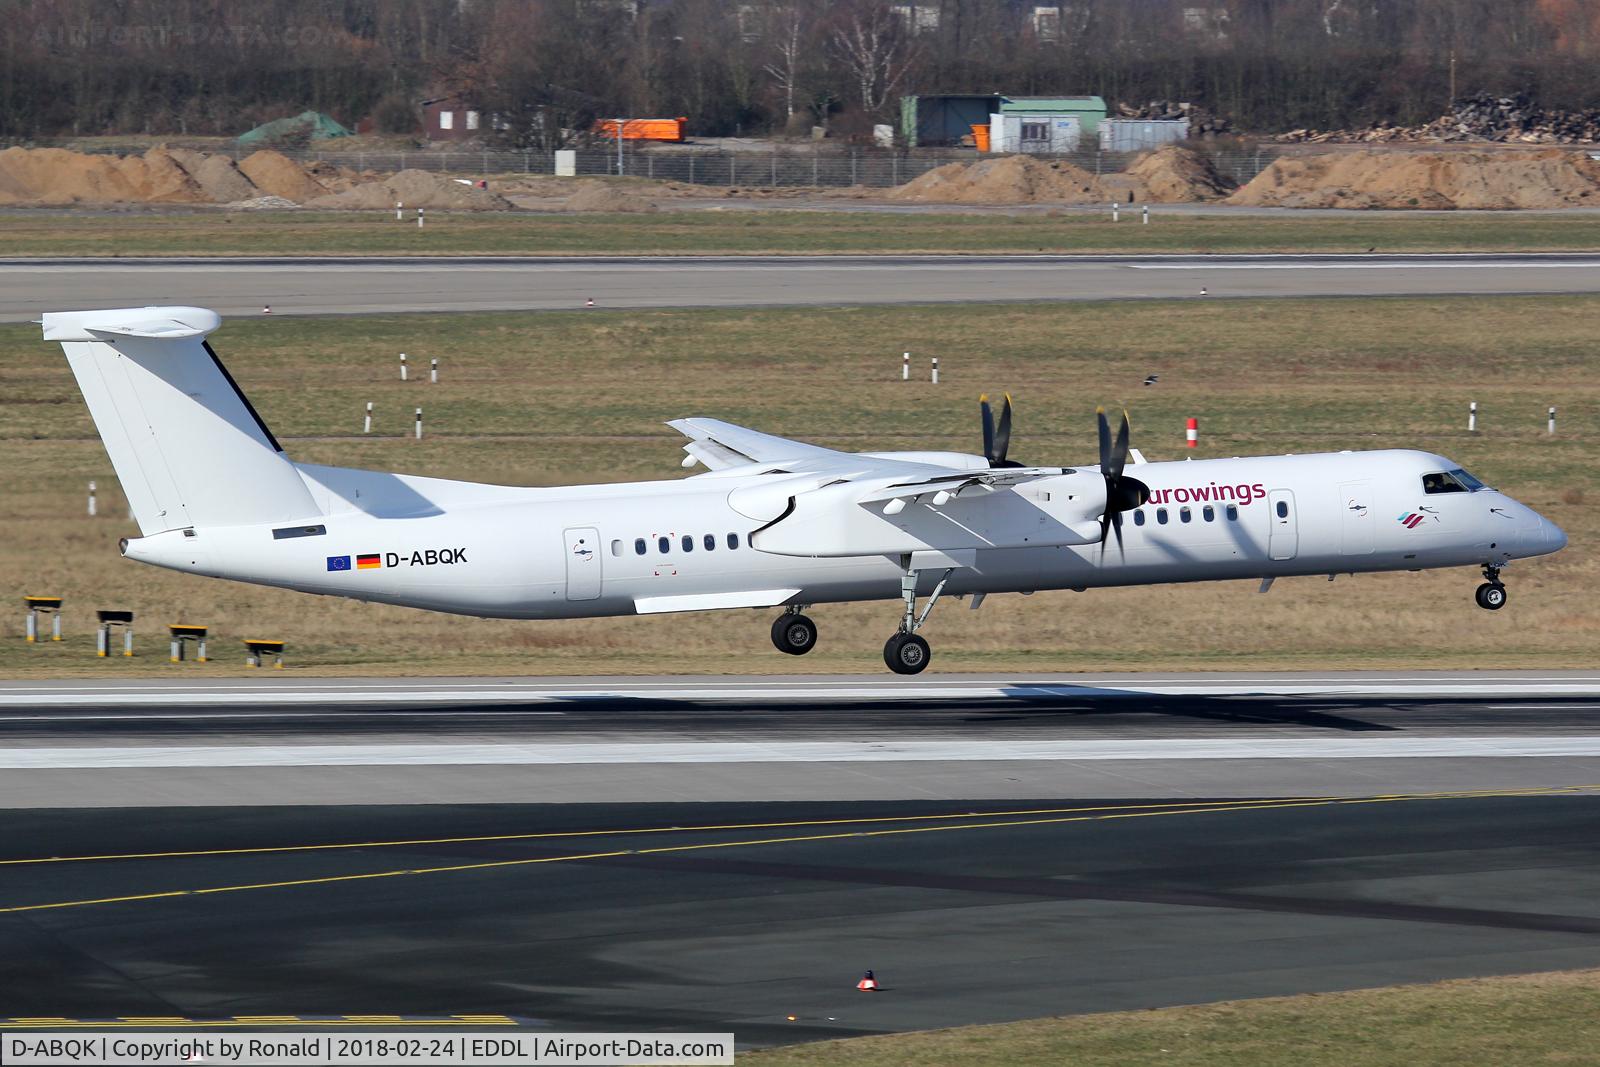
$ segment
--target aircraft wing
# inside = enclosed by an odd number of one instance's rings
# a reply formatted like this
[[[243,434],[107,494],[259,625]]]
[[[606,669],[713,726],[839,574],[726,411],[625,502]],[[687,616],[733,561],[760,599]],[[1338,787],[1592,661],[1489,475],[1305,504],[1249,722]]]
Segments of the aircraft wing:
[[[862,461],[857,456],[769,434],[717,420],[705,418],[689,418],[670,421],[669,425],[691,440],[683,450],[713,471],[753,463],[803,463],[813,467],[834,459],[841,465],[859,467]]]
[[[1017,486],[1033,481],[1073,474],[1072,469],[1056,468],[1007,468],[953,471],[922,477],[880,479],[875,486],[856,498],[860,504],[897,499],[915,499],[925,494],[943,491],[956,495],[967,489],[981,488],[988,490]]]

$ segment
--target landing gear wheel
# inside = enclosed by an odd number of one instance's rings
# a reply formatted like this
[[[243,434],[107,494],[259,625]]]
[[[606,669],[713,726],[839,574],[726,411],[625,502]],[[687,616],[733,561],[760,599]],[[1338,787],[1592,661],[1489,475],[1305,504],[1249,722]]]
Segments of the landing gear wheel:
[[[892,671],[899,674],[910,675],[917,674],[924,670],[931,658],[931,650],[927,641],[915,634],[896,633],[887,642],[884,649],[885,662]]]
[[[1498,610],[1504,606],[1507,600],[1507,592],[1505,586],[1497,582],[1486,582],[1478,587],[1475,593],[1476,603],[1482,608],[1489,610]]]
[[[818,633],[815,623],[806,616],[799,614],[784,614],[774,621],[771,633],[773,643],[778,650],[787,654],[799,656],[809,652],[815,647]]]

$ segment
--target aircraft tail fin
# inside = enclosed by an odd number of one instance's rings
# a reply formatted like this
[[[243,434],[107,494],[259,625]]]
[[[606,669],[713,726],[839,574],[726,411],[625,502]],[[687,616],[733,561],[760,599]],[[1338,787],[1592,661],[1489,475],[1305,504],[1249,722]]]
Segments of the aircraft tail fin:
[[[205,339],[222,321],[214,311],[188,307],[149,307],[133,309],[47,313],[43,317],[44,340],[60,341],[143,535],[181,528],[291,522],[320,514],[304,481]]]

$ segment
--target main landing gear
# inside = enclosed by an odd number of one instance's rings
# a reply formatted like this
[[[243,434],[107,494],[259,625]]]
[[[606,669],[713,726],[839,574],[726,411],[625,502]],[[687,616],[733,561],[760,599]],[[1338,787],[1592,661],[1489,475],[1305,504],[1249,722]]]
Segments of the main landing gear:
[[[796,656],[806,654],[815,647],[818,633],[815,623],[802,613],[804,606],[797,605],[789,608],[774,621],[771,633],[773,643],[779,651]]]
[[[901,595],[905,605],[905,611],[898,630],[884,645],[884,659],[890,670],[898,674],[911,675],[919,673],[925,669],[931,659],[931,647],[916,631],[922,627],[939,599],[952,572],[946,568],[919,614],[916,609],[916,584],[918,571],[910,570],[910,557],[902,557]]]
[[[1500,579],[1500,568],[1491,564],[1484,564],[1483,572],[1487,581],[1476,589],[1475,598],[1479,607],[1488,610],[1498,610],[1504,606],[1507,600],[1507,591]]]

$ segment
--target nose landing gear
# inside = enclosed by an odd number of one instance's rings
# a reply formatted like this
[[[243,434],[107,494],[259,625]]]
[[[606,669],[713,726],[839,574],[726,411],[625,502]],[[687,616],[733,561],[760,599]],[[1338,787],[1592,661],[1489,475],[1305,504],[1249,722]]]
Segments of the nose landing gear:
[[[794,606],[774,621],[771,633],[773,643],[779,651],[796,656],[806,654],[815,647],[818,631],[814,622],[802,613],[803,606]]]
[[[1482,570],[1487,581],[1475,590],[1475,600],[1479,607],[1488,610],[1498,610],[1504,606],[1507,601],[1507,589],[1500,580],[1500,568],[1487,563]]]

